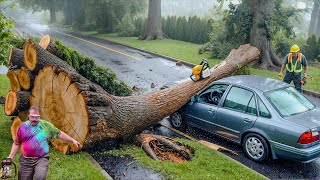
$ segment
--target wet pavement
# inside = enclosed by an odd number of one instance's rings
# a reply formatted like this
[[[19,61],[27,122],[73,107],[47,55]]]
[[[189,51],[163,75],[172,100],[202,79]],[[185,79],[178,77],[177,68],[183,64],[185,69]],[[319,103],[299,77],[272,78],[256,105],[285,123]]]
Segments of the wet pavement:
[[[136,160],[132,157],[128,155],[116,156],[107,155],[101,154],[96,154],[91,156],[99,163],[101,167],[107,171],[110,176],[114,179],[129,180],[163,180],[165,179],[162,175],[142,166],[138,164]]]

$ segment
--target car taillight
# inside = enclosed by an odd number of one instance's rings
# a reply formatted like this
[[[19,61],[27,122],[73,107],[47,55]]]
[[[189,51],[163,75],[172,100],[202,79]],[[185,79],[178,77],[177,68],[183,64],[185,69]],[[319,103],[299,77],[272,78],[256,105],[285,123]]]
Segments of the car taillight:
[[[319,135],[318,131],[312,131],[310,132],[306,132],[301,135],[298,141],[298,143],[303,144],[308,144],[316,141],[319,140]]]

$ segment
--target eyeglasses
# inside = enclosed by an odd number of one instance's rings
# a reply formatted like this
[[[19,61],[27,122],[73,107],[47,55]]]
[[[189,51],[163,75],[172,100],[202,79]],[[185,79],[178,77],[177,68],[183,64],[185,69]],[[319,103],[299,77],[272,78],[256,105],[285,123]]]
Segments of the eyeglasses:
[[[36,119],[40,118],[40,115],[34,114],[29,114],[29,117],[32,118]]]

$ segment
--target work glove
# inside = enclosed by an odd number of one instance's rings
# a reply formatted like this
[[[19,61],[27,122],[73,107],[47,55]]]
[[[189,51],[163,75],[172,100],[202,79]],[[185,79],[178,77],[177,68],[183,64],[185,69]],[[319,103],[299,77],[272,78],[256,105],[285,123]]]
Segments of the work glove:
[[[303,77],[306,79],[307,79],[307,74],[305,72]]]
[[[283,79],[282,78],[283,75],[281,71],[279,74],[279,79]]]

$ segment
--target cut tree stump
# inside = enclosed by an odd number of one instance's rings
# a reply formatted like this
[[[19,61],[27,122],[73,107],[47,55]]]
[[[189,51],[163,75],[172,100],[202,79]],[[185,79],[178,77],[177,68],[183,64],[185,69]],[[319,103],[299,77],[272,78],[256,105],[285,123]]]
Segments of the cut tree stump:
[[[81,92],[76,83],[72,83],[71,79],[63,72],[58,73],[60,74],[55,74],[52,66],[48,66],[41,70],[40,70],[34,82],[34,87],[32,91],[32,95],[30,99],[30,104],[39,106],[41,118],[50,122],[54,124],[55,126],[83,144],[88,133],[89,129],[89,114],[85,102],[85,100],[82,95]],[[75,146],[61,141],[59,140],[53,141],[57,149],[63,150],[63,152],[69,152],[68,145],[71,146],[72,151],[76,151],[77,149]]]
[[[39,44],[42,48],[47,50],[47,51],[63,60],[64,60],[64,56],[63,52],[62,52],[57,48],[56,44],[52,41],[50,36],[49,35],[45,35],[40,41]]]
[[[24,67],[20,67],[22,68],[18,70],[17,74],[19,82],[20,85],[22,89],[27,90],[31,90],[29,89],[33,87],[33,84],[35,76],[32,72],[28,70]]]
[[[17,72],[13,70],[9,70],[6,75],[9,78],[10,82],[11,91],[16,92],[21,90],[20,84],[18,78]]]
[[[68,71],[76,71],[65,62],[54,55],[50,53],[44,49],[39,45],[35,43],[30,39],[24,44],[24,64],[26,68],[36,74],[41,69],[48,65],[52,65],[59,66],[63,68]]]
[[[23,122],[21,121],[19,117],[14,117],[16,118],[13,118],[11,127],[10,128],[11,133],[13,141],[16,139],[17,132],[19,127]]]
[[[29,102],[30,94],[32,93],[25,91],[20,91],[16,92],[12,91],[9,91],[6,97],[4,108],[5,114],[8,116],[14,116],[18,115],[18,112],[28,110],[28,109],[30,106],[30,100]]]

